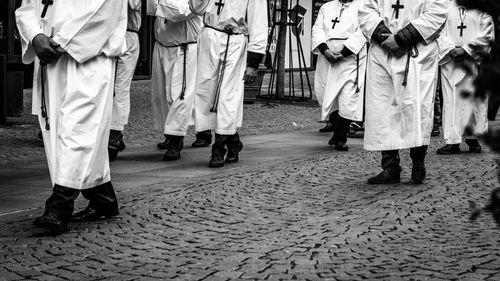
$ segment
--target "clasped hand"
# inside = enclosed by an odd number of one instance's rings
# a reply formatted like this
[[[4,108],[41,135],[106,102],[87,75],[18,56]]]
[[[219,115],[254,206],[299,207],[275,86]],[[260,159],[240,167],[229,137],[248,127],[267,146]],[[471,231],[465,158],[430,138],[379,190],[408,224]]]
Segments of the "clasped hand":
[[[325,58],[331,63],[333,64],[337,62],[343,58],[343,56],[339,53],[335,53],[331,50],[327,49],[324,53]]]
[[[62,47],[51,38],[42,33],[35,36],[32,41],[32,45],[36,54],[40,61],[43,65],[52,63],[58,60],[59,57],[66,52]]]
[[[387,37],[386,38],[384,42],[382,42],[381,46],[387,51],[392,54],[396,57],[399,58],[403,56],[406,52],[405,48],[401,48],[398,44],[395,39],[395,35],[388,33],[386,33],[382,35]]]

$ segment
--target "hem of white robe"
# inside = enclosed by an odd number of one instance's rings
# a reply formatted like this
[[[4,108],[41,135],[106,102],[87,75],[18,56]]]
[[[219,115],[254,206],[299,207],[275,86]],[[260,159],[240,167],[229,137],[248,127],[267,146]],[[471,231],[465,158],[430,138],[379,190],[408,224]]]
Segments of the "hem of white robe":
[[[392,144],[388,145],[370,145],[364,144],[364,150],[371,151],[383,151],[396,150],[400,150],[414,148],[424,146],[428,146],[430,143],[430,138],[422,141],[410,143],[406,143],[401,145],[396,145]]]
[[[112,177],[108,176],[98,181],[88,182],[84,183],[72,181],[72,180],[65,179],[61,179],[61,178],[55,180],[55,184],[73,189],[81,190],[90,189],[106,183],[111,181],[111,178]]]
[[[225,130],[215,129],[215,133],[219,134],[220,135],[232,135],[236,134],[237,130],[238,129],[230,130]],[[205,130],[200,130],[203,131]]]
[[[111,130],[124,131],[124,125],[114,125],[110,126],[110,128]]]
[[[165,127],[164,133],[165,135],[180,136],[185,136],[187,135],[187,131],[181,131],[166,129]]]
[[[462,141],[462,139],[458,140],[446,140],[445,138],[445,144],[450,145],[456,144],[460,144]]]

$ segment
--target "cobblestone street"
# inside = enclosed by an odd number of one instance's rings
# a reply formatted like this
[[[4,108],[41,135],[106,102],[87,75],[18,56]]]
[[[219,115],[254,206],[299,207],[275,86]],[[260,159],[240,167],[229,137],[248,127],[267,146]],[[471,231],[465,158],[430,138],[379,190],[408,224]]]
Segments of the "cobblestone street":
[[[424,185],[409,184],[410,165],[408,152],[402,153],[403,183],[384,186],[368,186],[365,179],[378,171],[379,154],[362,151],[361,139],[350,139],[351,149],[348,153],[336,152],[326,146],[329,134],[318,134],[310,129],[283,134],[266,135],[270,143],[254,137],[244,137],[245,149],[237,166],[224,168],[211,173],[122,190],[115,180],[121,202],[121,214],[117,218],[93,223],[71,224],[70,232],[55,237],[46,235],[32,225],[32,220],[42,209],[10,214],[0,218],[0,280],[32,279],[37,280],[356,280],[500,280],[500,232],[489,215],[483,215],[475,222],[469,222],[469,200],[484,204],[491,190],[497,186],[495,156],[487,151],[481,154],[463,154],[459,156],[437,156],[434,151],[441,145],[440,138],[433,139],[428,158],[428,179]],[[154,164],[133,150],[112,166],[114,178],[120,180],[116,173],[126,173],[123,162],[135,160],[131,165],[137,168]],[[181,171],[206,170],[207,148],[197,160],[187,159],[193,165]],[[303,142],[296,146],[280,143],[295,137]],[[270,157],[268,161],[251,162],[260,155]],[[273,154],[287,154],[280,158],[270,159]],[[196,153],[191,149],[184,154]]]

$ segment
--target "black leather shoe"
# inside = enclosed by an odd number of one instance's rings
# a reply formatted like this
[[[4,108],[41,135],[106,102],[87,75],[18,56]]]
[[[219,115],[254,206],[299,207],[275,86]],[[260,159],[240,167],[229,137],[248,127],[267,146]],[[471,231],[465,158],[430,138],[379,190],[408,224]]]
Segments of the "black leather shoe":
[[[380,173],[376,176],[372,177],[368,179],[368,184],[387,184],[400,183],[400,173],[394,173],[387,169],[386,169]]]
[[[466,143],[469,147],[469,152],[474,153],[481,153],[482,149],[482,148],[477,139],[466,139],[465,141]]]
[[[48,212],[46,213],[40,217],[36,218],[33,223],[38,227],[39,227],[51,230],[58,233],[66,232],[67,228],[68,222],[61,218],[61,216],[54,212]]]
[[[322,133],[329,132],[333,132],[334,130],[333,126],[329,123],[327,123],[324,128],[319,129],[319,132]]]
[[[117,210],[109,211],[111,210],[105,211],[99,211],[94,209],[90,207],[88,207],[81,211],[76,213],[72,215],[71,221],[75,222],[90,221],[94,221],[103,218],[108,218],[119,215],[119,211]]]
[[[243,145],[241,141],[239,141],[236,146],[232,147],[229,147],[228,150],[227,156],[225,162],[228,163],[235,163],[239,161],[239,151],[240,153],[243,148]]]
[[[443,155],[460,154],[461,152],[460,148],[460,144],[448,144],[443,147],[438,149],[436,154]]]
[[[340,151],[348,151],[348,145],[347,147],[346,143],[342,142],[339,142],[335,144],[335,150]]]
[[[168,148],[169,140],[166,136],[164,141],[157,144],[157,148],[161,150],[169,149]]]
[[[212,155],[210,159],[209,166],[211,168],[219,168],[224,166],[224,154],[219,152],[212,152]]]
[[[169,145],[169,146],[163,157],[163,161],[173,161],[177,160],[181,158],[181,154],[180,153],[183,147],[183,143],[181,142],[179,146],[171,145]]]
[[[197,139],[192,143],[192,147],[198,148],[202,147],[206,147],[210,146],[211,142],[211,140],[201,139]]]
[[[422,161],[415,161],[417,162],[413,162],[413,164],[411,176],[412,182],[415,184],[422,184],[426,177],[426,172],[425,163]]]

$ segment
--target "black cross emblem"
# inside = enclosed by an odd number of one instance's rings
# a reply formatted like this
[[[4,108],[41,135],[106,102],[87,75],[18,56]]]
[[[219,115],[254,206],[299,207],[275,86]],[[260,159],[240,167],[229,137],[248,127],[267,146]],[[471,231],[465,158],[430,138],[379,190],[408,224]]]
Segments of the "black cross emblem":
[[[48,9],[49,4],[50,5],[53,5],[54,1],[52,0],[42,0],[42,3],[44,6],[41,16],[43,18],[44,18]]]
[[[468,26],[464,25],[463,21],[460,26],[457,26],[457,27],[460,31],[460,37],[464,37],[463,36],[464,29],[468,28],[466,27]]]
[[[217,0],[220,1],[215,3],[215,4],[217,7],[217,15],[219,15],[222,9],[225,5],[226,4],[221,1],[223,0]]]
[[[395,11],[396,19],[400,18],[399,17],[399,10],[404,8],[405,6],[400,4],[400,0],[397,0],[396,4],[393,4],[392,7]]]
[[[334,20],[332,20],[333,25],[332,28],[333,30],[338,22],[339,24],[340,20],[337,18],[339,17],[335,18]]]

